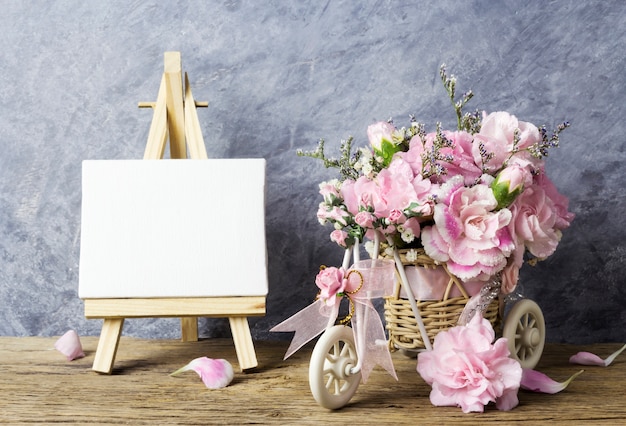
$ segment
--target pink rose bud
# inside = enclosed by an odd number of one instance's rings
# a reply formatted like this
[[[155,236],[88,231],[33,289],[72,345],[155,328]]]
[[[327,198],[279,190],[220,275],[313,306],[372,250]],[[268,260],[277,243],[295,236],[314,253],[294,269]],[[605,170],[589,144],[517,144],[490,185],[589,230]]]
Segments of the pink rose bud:
[[[528,171],[517,165],[511,165],[502,170],[491,184],[491,188],[498,203],[497,209],[508,207],[522,191],[529,175]]]
[[[354,220],[358,225],[364,228],[373,228],[373,224],[375,219],[376,219],[374,215],[372,213],[364,211],[361,211],[355,215]]]
[[[389,165],[394,154],[400,150],[399,146],[393,143],[393,132],[397,129],[390,123],[381,121],[368,126],[367,133],[369,141],[376,155],[377,155],[383,158],[383,162],[385,166]]]
[[[334,306],[337,298],[337,294],[343,292],[345,288],[346,282],[344,279],[344,272],[343,268],[328,267],[321,270],[316,277],[315,282],[320,291],[319,298],[330,306]]]
[[[346,240],[348,237],[348,233],[342,230],[335,230],[331,232],[330,237],[331,241],[335,242],[336,243],[340,246],[346,248],[347,248],[347,245]]]

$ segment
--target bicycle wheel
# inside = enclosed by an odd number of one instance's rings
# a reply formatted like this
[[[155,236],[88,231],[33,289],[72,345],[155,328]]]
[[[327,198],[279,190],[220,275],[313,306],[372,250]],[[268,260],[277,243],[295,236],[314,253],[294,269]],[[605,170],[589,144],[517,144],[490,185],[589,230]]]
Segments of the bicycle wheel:
[[[523,299],[516,303],[506,317],[502,333],[507,339],[511,357],[518,360],[524,369],[532,369],[536,366],[540,359],[545,345],[545,337],[546,333],[544,316],[540,308],[534,301],[527,299]]]
[[[343,407],[353,396],[361,380],[361,372],[352,373],[351,369],[357,365],[358,357],[352,330],[350,327],[339,325],[326,330],[320,338],[314,348],[311,358],[309,370],[309,385],[314,398],[322,407],[329,409],[337,409]]]

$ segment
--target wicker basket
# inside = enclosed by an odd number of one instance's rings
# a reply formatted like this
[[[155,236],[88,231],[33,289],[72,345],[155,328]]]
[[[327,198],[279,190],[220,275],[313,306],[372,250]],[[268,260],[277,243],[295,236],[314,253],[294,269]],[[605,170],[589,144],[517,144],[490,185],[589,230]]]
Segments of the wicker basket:
[[[470,297],[460,280],[448,271],[445,265],[439,265],[420,249],[413,249],[418,253],[415,261],[408,261],[406,257],[408,250],[400,250],[399,252],[403,265],[407,266],[411,265],[429,268],[444,268],[449,277],[448,285],[441,300],[435,300],[417,301],[417,305],[422,318],[429,338],[432,343],[436,334],[451,327],[455,326],[466,304]],[[389,335],[389,342],[390,350],[394,351],[398,349],[411,350],[425,349],[424,342],[410,304],[409,300],[400,297],[400,285],[395,287],[395,293],[391,296],[386,297],[384,306],[386,325]],[[494,300],[482,315],[489,320],[495,328],[499,325],[500,320],[498,300]],[[448,297],[454,287],[458,288],[462,296],[458,297]],[[382,252],[381,257],[389,257]]]

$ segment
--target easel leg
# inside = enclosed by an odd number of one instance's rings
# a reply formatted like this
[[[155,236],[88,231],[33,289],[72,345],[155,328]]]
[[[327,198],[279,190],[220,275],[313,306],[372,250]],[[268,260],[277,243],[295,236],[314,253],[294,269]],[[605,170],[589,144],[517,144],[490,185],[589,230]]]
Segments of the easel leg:
[[[181,317],[181,322],[182,342],[193,342],[198,341],[198,321],[196,317]]]
[[[229,317],[229,321],[239,364],[242,371],[257,367],[258,364],[253,344],[247,317]]]
[[[92,369],[97,372],[107,374],[111,374],[124,322],[124,318],[105,318],[102,328],[96,353]]]

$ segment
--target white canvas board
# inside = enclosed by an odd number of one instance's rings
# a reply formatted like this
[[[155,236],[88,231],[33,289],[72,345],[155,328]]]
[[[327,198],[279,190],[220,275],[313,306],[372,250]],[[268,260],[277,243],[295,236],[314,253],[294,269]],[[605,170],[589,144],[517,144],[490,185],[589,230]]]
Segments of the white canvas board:
[[[265,159],[221,159],[199,160],[179,160],[85,160],[82,167],[82,205],[79,292],[79,298],[147,298],[170,297],[262,296],[268,292],[265,229]]]

